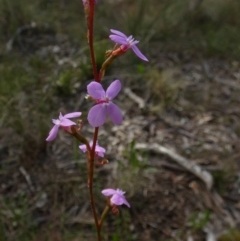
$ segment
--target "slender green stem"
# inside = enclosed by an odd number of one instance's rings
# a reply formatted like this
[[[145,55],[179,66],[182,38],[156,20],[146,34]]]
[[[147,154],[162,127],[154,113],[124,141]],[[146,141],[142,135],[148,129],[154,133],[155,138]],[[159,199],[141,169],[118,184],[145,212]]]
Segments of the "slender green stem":
[[[101,219],[99,221],[99,226],[101,230],[103,222],[104,221],[110,209],[110,206],[108,205],[107,204],[101,216]]]

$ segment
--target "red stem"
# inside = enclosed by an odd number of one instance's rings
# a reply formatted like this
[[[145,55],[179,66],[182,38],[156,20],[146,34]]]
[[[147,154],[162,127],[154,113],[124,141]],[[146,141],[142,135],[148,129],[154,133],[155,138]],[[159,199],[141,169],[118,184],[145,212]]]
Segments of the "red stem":
[[[99,226],[98,219],[95,204],[93,193],[93,183],[94,169],[94,165],[95,149],[98,137],[98,129],[100,128],[96,127],[94,132],[93,143],[89,159],[88,181],[90,200],[96,228],[97,230],[97,237],[98,241],[101,241],[101,233],[100,235],[101,227]],[[91,60],[94,77],[95,81],[100,82],[95,60],[95,57],[93,45],[93,33],[94,13],[94,9],[95,1],[93,0],[89,0],[89,4],[88,33],[88,44],[89,44]]]
[[[88,40],[90,51],[91,60],[92,64],[93,72],[95,81],[100,82],[96,65],[94,50],[93,43],[93,33],[94,13],[94,9],[95,1],[93,0],[89,0],[89,15],[88,32]]]

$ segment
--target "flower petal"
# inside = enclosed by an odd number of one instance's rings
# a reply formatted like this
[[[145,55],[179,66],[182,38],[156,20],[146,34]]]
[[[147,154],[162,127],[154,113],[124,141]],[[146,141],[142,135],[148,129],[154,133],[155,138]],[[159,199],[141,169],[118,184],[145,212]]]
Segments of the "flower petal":
[[[58,119],[52,119],[53,124],[58,125],[59,126],[61,121]]]
[[[110,196],[115,194],[116,192],[116,190],[112,189],[104,189],[103,191],[102,189],[102,194],[105,196]]]
[[[87,149],[86,145],[79,145],[79,149],[83,151],[84,153],[88,150]]]
[[[80,117],[82,113],[80,112],[74,112],[67,114],[62,117],[66,118],[73,118]]]
[[[111,99],[115,98],[118,94],[120,92],[122,85],[121,87],[121,82],[119,80],[115,80],[115,81],[111,83],[109,87],[107,88],[106,92],[106,96]]]
[[[114,124],[119,125],[122,123],[123,118],[120,110],[117,105],[116,105],[113,103],[111,101],[107,107],[108,114],[111,120]]]
[[[145,61],[148,61],[148,59],[144,56],[136,45],[134,45],[131,47],[135,54],[140,58]]]
[[[123,202],[128,208],[130,208],[130,204],[129,203],[126,199],[125,196]]]
[[[116,43],[123,45],[127,45],[128,44],[127,39],[120,36],[114,35],[110,35],[109,38]]]
[[[47,141],[51,141],[55,139],[57,135],[59,126],[58,125],[54,125],[52,129],[50,130],[49,135],[46,140]]]
[[[71,126],[76,125],[76,123],[68,119],[64,119],[66,118],[62,119],[61,124],[60,122],[60,126]]]
[[[61,112],[60,111],[59,120],[62,120],[63,116]]]
[[[129,208],[130,206],[130,205],[125,198],[125,197],[118,194],[114,194],[110,200],[111,202],[112,203],[116,205],[120,205],[124,204],[128,206]]]
[[[110,28],[111,33],[113,33],[124,38],[127,38],[127,36],[123,33],[117,30],[111,29]]]
[[[101,99],[105,97],[105,92],[101,84],[97,82],[93,81],[89,84],[88,83],[87,90],[88,94],[92,97],[96,99]]]
[[[104,148],[98,145],[96,145],[95,150],[96,153],[97,151],[98,155],[98,156],[103,157],[104,157],[104,154],[106,151]]]
[[[107,112],[106,105],[104,104],[98,104],[94,106],[93,106],[90,110],[88,114],[88,120],[91,126],[96,127],[98,127],[104,124],[106,120],[106,116]]]

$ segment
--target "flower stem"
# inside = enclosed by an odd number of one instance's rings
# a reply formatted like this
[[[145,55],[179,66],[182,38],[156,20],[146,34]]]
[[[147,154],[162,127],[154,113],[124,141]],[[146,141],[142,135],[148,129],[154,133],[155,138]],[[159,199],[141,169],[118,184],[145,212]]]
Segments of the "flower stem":
[[[94,50],[93,43],[93,35],[94,11],[94,4],[95,6],[94,0],[89,0],[89,7],[88,30],[88,44],[89,44],[91,60],[93,72],[95,81],[100,82],[96,65]]]
[[[98,129],[100,128],[95,128],[94,137],[93,139],[93,143],[89,159],[89,163],[88,178],[88,183],[90,199],[92,210],[92,211],[94,218],[95,224],[97,231],[97,233],[98,241],[101,241],[100,228],[99,224],[98,223],[98,219],[95,204],[93,193],[93,183],[94,167],[94,163],[95,149],[98,136]]]
[[[98,220],[95,203],[93,192],[93,185],[94,167],[95,149],[98,137],[98,129],[100,128],[95,128],[93,140],[93,143],[90,154],[88,158],[88,167],[89,165],[88,174],[88,184],[90,199],[92,211],[94,219],[97,232],[97,241],[101,241],[101,236],[100,231],[101,233],[101,228],[99,225]],[[95,3],[94,0],[89,0],[89,12],[88,25],[87,23],[88,29],[88,41],[90,52],[92,67],[95,81],[100,82],[98,71],[96,65],[94,50],[93,43],[93,38],[94,8]]]
[[[99,225],[100,229],[101,229],[103,222],[105,219],[110,209],[109,205],[106,205],[106,206],[101,216],[101,219],[99,221]]]

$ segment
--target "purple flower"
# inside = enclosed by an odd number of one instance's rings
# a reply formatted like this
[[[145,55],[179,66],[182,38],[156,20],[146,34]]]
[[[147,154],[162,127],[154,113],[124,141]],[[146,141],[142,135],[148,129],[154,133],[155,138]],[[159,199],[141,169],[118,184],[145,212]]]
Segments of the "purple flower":
[[[138,45],[139,41],[133,39],[132,35],[128,37],[123,33],[119,31],[111,29],[110,31],[114,34],[111,34],[109,37],[109,38],[116,43],[121,45],[120,47],[120,51],[116,53],[120,54],[125,52],[129,49],[131,48],[138,57],[145,61],[149,61],[148,60],[141,52],[136,45],[137,43]]]
[[[46,140],[47,141],[51,141],[55,139],[57,135],[59,127],[61,126],[62,128],[72,126],[77,124],[67,118],[75,118],[81,116],[82,113],[80,112],[75,112],[67,114],[63,116],[61,112],[60,111],[59,119],[52,119],[52,121],[55,125],[54,126],[49,133],[49,135]]]
[[[95,154],[101,157],[105,157],[104,156],[106,150],[102,147],[97,144],[99,143],[96,143],[95,152]],[[81,145],[79,146],[80,150],[81,150],[85,153],[87,150],[87,149],[86,145]],[[93,142],[92,140],[89,144],[92,149]]]
[[[106,190],[102,190],[102,194],[106,196],[112,196],[110,200],[112,204],[119,206],[120,205],[124,204],[128,207],[130,208],[130,205],[126,199],[124,195],[126,193],[119,189],[113,190],[115,189],[104,189]]]
[[[87,87],[88,94],[93,98],[96,103],[96,105],[91,108],[88,114],[88,120],[90,124],[94,127],[98,127],[104,124],[106,120],[106,117],[109,116],[113,123],[117,125],[121,124],[123,118],[120,110],[112,101],[118,94],[121,89],[121,83],[119,80],[115,80],[107,89],[106,93],[101,84],[97,82],[94,81],[90,83]]]

